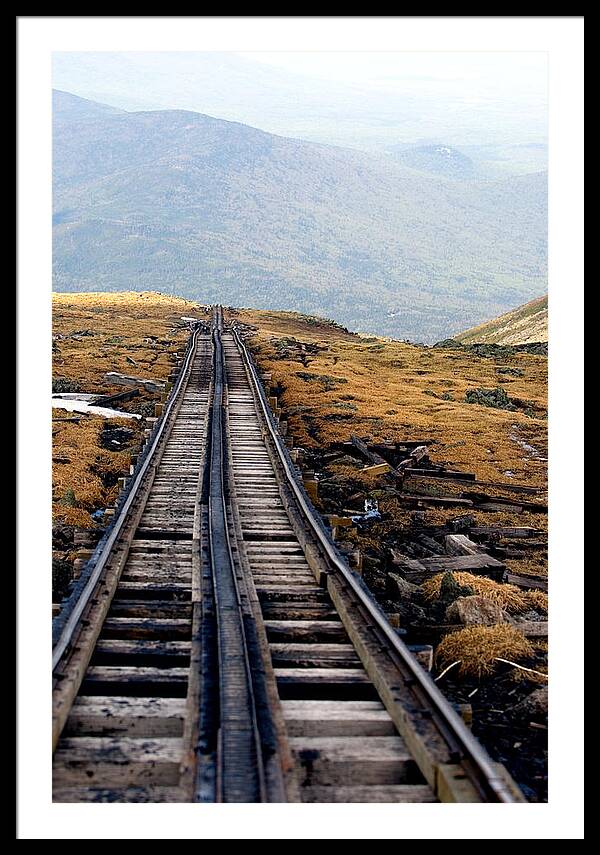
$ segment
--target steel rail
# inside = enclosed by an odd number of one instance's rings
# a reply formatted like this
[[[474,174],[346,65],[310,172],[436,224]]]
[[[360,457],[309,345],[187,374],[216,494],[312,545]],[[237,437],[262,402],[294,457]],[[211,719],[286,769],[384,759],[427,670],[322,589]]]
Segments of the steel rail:
[[[120,509],[111,531],[97,559],[93,570],[72,609],[53,648],[52,655],[52,671],[54,672],[71,642],[83,614],[100,579],[113,548],[123,528],[128,513],[137,497],[141,483],[149,468],[160,441],[166,431],[173,408],[181,390],[188,377],[193,360],[200,328],[196,327],[190,338],[185,362],[170,395],[148,452],[135,475],[129,494]]]
[[[494,801],[511,804],[516,801],[511,790],[498,772],[486,751],[473,736],[460,717],[429,676],[419,664],[391,626],[370,594],[356,578],[324,531],[321,523],[300,487],[285,446],[275,425],[254,361],[234,325],[232,329],[234,338],[248,369],[269,432],[285,474],[287,482],[305,518],[333,567],[338,571],[385,638],[390,647],[410,674],[411,678],[423,693],[443,726],[441,732],[448,731],[462,754],[461,760],[480,793]]]
[[[239,587],[236,576],[227,519],[224,475],[226,457],[226,433],[224,429],[226,374],[221,336],[222,318],[217,309],[213,332],[213,391],[209,462],[209,486],[208,499],[209,535],[208,542],[217,632],[219,713],[219,748],[217,752],[217,776],[219,802],[267,802],[262,744],[258,722],[258,715]],[[209,684],[214,688],[214,681],[209,673]]]

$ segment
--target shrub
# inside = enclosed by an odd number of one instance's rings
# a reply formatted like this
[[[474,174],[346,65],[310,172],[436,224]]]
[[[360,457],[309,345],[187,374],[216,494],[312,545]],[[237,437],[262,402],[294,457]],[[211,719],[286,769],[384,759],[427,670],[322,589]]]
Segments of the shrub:
[[[468,390],[465,394],[465,403],[484,405],[484,406],[513,411],[518,409],[508,396],[505,390],[500,387],[493,389],[478,388]]]
[[[482,677],[492,674],[497,666],[497,658],[517,661],[530,658],[534,653],[534,648],[519,630],[508,624],[501,623],[493,626],[472,626],[446,635],[439,644],[436,653],[436,663],[443,669],[455,662],[460,662],[458,672],[460,676]]]
[[[526,610],[531,604],[526,594],[514,585],[498,583],[486,577],[458,571],[454,573],[449,572],[437,575],[425,581],[422,586],[425,599],[431,601],[437,599],[446,599],[445,592],[452,590],[452,584],[458,592],[467,589],[468,593],[480,595],[497,603],[504,609],[510,612],[520,612]],[[457,594],[454,598],[466,595],[462,592]]]
[[[77,502],[75,494],[73,488],[68,488],[65,492],[62,500],[63,504],[64,504],[70,507],[77,507]]]
[[[57,377],[52,379],[52,392],[56,394],[61,393],[75,393],[80,391],[80,385],[75,381],[62,377]]]

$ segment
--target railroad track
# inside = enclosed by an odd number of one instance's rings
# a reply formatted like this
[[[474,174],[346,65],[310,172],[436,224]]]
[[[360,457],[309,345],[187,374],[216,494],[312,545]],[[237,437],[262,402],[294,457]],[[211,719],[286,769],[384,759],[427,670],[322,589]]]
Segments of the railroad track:
[[[389,624],[359,578],[345,564],[308,499],[279,434],[253,362],[236,330],[224,327],[222,311],[216,307],[211,330],[199,326],[192,335],[181,373],[134,473],[113,524],[99,544],[75,590],[54,621],[53,681],[54,801],[339,802],[524,801],[505,769],[492,761]]]

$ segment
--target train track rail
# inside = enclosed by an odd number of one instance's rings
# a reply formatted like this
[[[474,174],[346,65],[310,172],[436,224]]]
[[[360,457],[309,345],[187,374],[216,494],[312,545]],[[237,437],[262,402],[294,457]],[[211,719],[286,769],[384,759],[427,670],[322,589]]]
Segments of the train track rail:
[[[75,590],[54,622],[53,681],[54,801],[319,802],[516,802],[525,800],[504,768],[493,762],[389,624],[358,576],[348,568],[304,491],[273,418],[255,366],[237,329],[224,326],[222,310],[216,307],[211,330],[199,326],[192,334],[183,367],[160,420],[134,473],[113,525],[99,544]]]

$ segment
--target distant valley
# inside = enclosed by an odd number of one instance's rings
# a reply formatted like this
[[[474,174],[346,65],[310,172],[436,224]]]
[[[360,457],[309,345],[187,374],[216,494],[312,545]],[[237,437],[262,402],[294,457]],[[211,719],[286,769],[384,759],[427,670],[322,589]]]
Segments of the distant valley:
[[[415,162],[277,136],[249,126],[183,110],[128,112],[54,91],[54,289],[58,291],[154,290],[205,301],[326,315],[355,330],[432,343],[498,315],[546,291],[546,173],[524,174],[491,181],[462,180]]]

